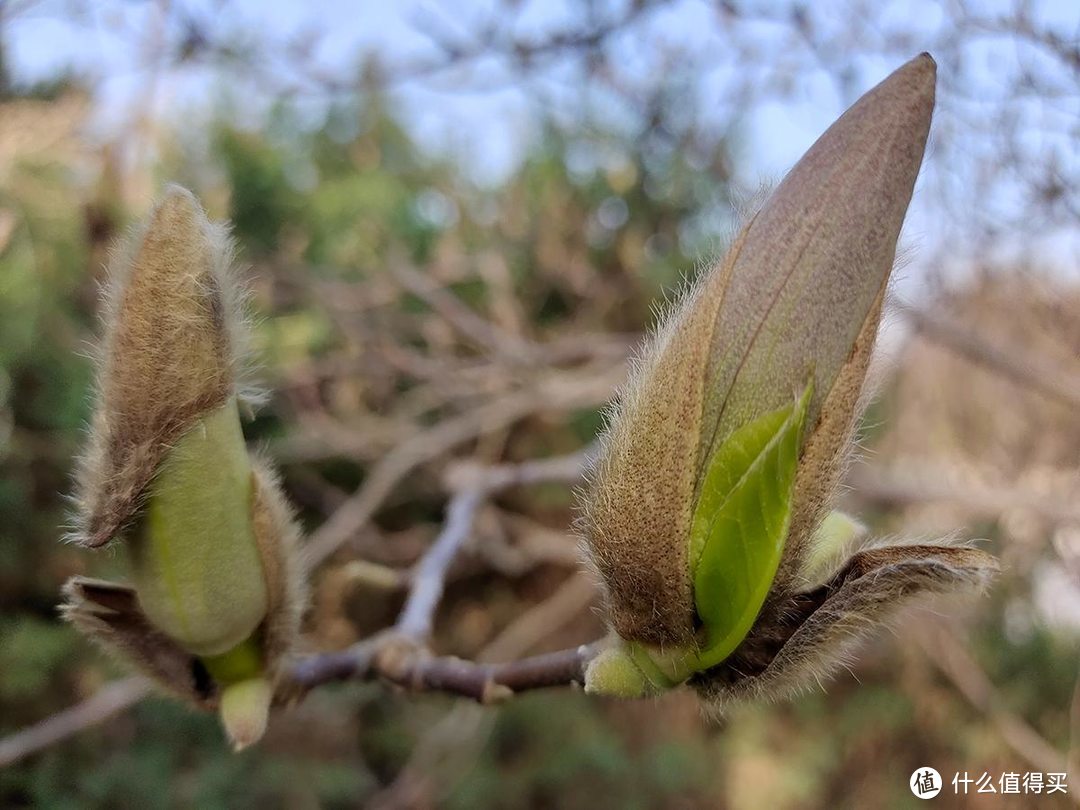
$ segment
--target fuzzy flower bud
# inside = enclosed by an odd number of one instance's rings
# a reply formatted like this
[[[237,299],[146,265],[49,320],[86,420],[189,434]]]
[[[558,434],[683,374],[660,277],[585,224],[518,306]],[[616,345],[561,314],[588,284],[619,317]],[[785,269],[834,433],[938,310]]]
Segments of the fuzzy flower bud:
[[[65,615],[82,631],[151,676],[169,690],[203,708],[220,708],[226,730],[238,749],[256,740],[265,727],[275,679],[298,634],[304,596],[304,570],[298,556],[297,532],[272,475],[247,452],[240,428],[238,403],[248,395],[238,384],[244,335],[240,289],[231,271],[231,252],[226,230],[209,222],[193,196],[172,186],[128,247],[117,256],[106,298],[104,338],[100,356],[98,401],[87,451],[77,479],[78,515],[74,541],[91,548],[122,539],[131,563],[133,587],[77,578],[67,584]]]
[[[859,618],[831,621],[840,600],[885,601],[866,615],[886,613],[903,595],[985,583],[993,560],[974,549],[943,546],[901,546],[858,553],[828,566],[814,549],[830,545],[822,533],[853,538],[855,523],[826,517],[847,457],[898,238],[925,149],[934,101],[935,63],[926,53],[907,63],[860,99],[817,140],[739,235],[724,261],[699,279],[670,313],[641,354],[612,414],[583,510],[582,529],[588,557],[605,584],[613,646],[592,663],[586,689],[620,694],[652,692],[691,680],[722,703],[725,695],[758,693],[747,684],[800,680],[775,671],[796,648],[801,675],[826,669]]]

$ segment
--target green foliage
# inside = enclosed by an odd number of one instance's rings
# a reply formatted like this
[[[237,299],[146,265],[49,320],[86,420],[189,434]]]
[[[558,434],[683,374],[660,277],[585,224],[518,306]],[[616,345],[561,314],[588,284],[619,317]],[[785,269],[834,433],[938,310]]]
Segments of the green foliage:
[[[277,248],[285,227],[299,207],[299,198],[290,188],[286,180],[282,154],[263,142],[256,136],[225,128],[219,135],[217,148],[222,164],[228,175],[232,192],[229,214],[236,235],[250,250],[267,253]]]
[[[4,673],[0,681],[0,701],[13,703],[34,698],[44,691],[59,673],[64,660],[70,653],[73,645],[71,635],[66,629],[52,622],[29,616],[22,618],[0,622],[0,673]]]
[[[229,750],[213,715],[194,713],[174,702],[154,699],[137,708],[126,732],[141,743],[117,747],[104,762],[100,754],[107,733],[93,729],[82,737],[63,744],[40,757],[35,768],[19,774],[0,773],[0,790],[13,800],[21,795],[23,804],[35,807],[86,810],[196,808],[219,808],[223,810],[259,810],[291,806],[290,801],[310,797],[325,807],[350,807],[371,788],[370,777],[361,770],[332,762],[325,763],[303,756],[282,756],[265,750],[236,755]],[[145,744],[146,740],[163,740],[167,744]],[[91,767],[80,767],[82,761],[93,763]]]
[[[806,415],[812,391],[809,385],[797,402],[761,416],[737,430],[726,440],[708,462],[691,530],[689,559],[694,583],[696,605],[707,639],[701,654],[703,669],[723,661],[746,635],[766,598],[781,557],[789,523],[792,495]]]
[[[500,710],[490,741],[467,773],[460,774],[445,806],[473,810],[502,810],[541,806],[589,809],[599,807],[641,808],[660,807],[710,785],[709,749],[669,737],[662,729],[656,729],[655,743],[634,748],[614,729],[602,704],[578,694],[564,693],[541,696],[524,696]]]

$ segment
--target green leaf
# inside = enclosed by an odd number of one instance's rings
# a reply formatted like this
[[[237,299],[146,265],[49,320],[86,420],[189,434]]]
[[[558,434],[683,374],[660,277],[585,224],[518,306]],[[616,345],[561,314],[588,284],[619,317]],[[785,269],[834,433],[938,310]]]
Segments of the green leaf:
[[[781,558],[789,526],[792,497],[803,429],[813,389],[808,385],[799,400],[785,407],[763,415],[733,432],[709,461],[691,528],[689,557],[696,609],[703,625],[706,640],[699,659],[702,669],[721,663],[747,635],[767,595]]]

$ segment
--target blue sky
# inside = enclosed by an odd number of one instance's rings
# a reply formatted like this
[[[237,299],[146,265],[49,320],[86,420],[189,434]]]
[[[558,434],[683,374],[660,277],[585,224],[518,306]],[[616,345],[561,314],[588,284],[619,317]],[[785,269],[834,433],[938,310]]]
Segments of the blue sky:
[[[209,25],[211,32],[229,41],[286,44],[311,36],[310,67],[331,75],[348,76],[363,53],[376,53],[389,65],[411,64],[437,53],[422,29],[434,27],[452,37],[466,37],[500,14],[501,3],[491,0],[361,0],[351,3],[329,0],[191,0],[177,5],[163,28],[162,4],[99,0],[85,7],[68,0],[41,0],[7,18],[5,45],[15,77],[28,81],[46,78],[65,68],[87,77],[99,88],[96,127],[104,136],[131,124],[131,116],[151,96],[156,113],[166,119],[186,119],[210,99],[221,100],[222,75],[196,66],[157,74],[162,38],[177,37],[176,8]],[[850,102],[904,60],[894,55],[827,53],[823,58],[849,78],[841,90],[825,70],[797,73],[787,96],[734,109],[718,102],[747,67],[724,53],[729,43],[718,26],[714,4],[701,0],[676,0],[612,41],[622,80],[646,85],[665,64],[665,54],[677,52],[688,65],[706,64],[688,89],[687,108],[738,135],[737,179],[748,191],[778,178]],[[454,71],[398,85],[393,97],[400,112],[422,145],[457,155],[481,182],[494,184],[511,170],[536,135],[536,98],[570,120],[582,110],[579,65],[565,61],[542,71],[529,86],[490,86],[501,77],[498,63],[474,65],[466,83]],[[1069,167],[1080,161],[1080,133],[1067,122],[1080,119],[1080,98],[1020,110],[1032,123],[1031,150],[1054,150]],[[903,30],[910,41],[910,55],[949,37],[939,5],[931,0],[900,0],[875,4],[875,26]],[[987,37],[972,54],[970,83],[973,94],[992,103],[996,73],[1008,62],[1030,70],[1009,39]],[[524,3],[515,18],[514,35],[540,38],[580,16],[581,4],[570,0]],[[1080,28],[1080,4],[1074,0],[1043,0],[1031,3],[1033,19],[1074,38]],[[907,230],[918,240],[932,240],[940,212],[917,198]],[[845,3],[814,4],[816,30],[823,39],[844,26]],[[237,113],[256,123],[269,97],[247,89],[230,97]],[[776,48],[778,33],[765,23],[743,29],[740,35],[758,41],[764,52]],[[630,112],[595,95],[588,100],[594,114],[607,115],[616,123]],[[968,7],[988,16],[1013,4],[1004,0],[971,0]],[[985,205],[1017,208],[1006,184]],[[268,75],[292,84],[284,59],[268,66]],[[949,119],[940,106],[936,128],[963,128],[963,118]],[[324,106],[317,96],[306,100],[316,121]],[[1054,118],[1046,128],[1033,118],[1037,114]],[[956,171],[979,171],[977,162]],[[623,3],[612,0],[604,6],[617,10]],[[963,152],[943,156],[962,162]],[[758,8],[785,5],[765,0]],[[932,153],[927,172],[936,171]]]

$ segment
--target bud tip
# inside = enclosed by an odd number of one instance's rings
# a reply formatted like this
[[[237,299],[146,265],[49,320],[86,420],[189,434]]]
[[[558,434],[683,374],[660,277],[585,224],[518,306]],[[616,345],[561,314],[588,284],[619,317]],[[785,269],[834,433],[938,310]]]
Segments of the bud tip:
[[[624,698],[637,698],[650,693],[650,685],[644,675],[628,653],[620,647],[610,647],[602,651],[591,661],[586,669],[584,686],[586,694],[593,694]]]
[[[226,687],[222,693],[220,705],[220,714],[223,726],[235,752],[239,752],[259,740],[263,735],[266,729],[272,694],[271,685],[267,679],[259,677],[246,680]]]

